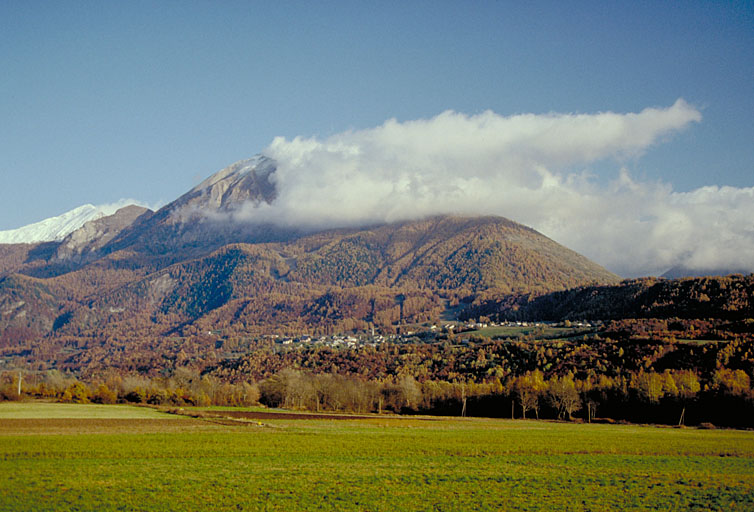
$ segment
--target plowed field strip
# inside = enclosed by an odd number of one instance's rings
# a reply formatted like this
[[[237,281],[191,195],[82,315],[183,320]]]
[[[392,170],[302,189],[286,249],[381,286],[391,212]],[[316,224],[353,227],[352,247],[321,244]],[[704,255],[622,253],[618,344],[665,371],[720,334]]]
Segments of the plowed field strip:
[[[0,435],[25,435],[58,434],[107,433],[179,432],[194,431],[200,428],[206,428],[207,423],[189,418],[182,418],[178,421],[173,417],[151,419],[93,418],[13,418],[0,419]]]

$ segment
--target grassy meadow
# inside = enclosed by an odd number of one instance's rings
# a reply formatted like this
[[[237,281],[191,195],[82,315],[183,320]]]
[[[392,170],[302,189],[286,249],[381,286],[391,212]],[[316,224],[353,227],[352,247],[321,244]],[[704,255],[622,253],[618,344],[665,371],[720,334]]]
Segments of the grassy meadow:
[[[754,510],[754,431],[680,429],[627,425],[574,424],[517,420],[410,417],[378,417],[346,420],[290,419],[237,420],[188,418],[136,407],[24,403],[0,405],[0,510],[584,510]]]
[[[580,327],[568,327],[536,326],[491,326],[469,331],[465,331],[460,335],[474,335],[483,336],[492,339],[501,339],[506,338],[519,339],[529,335],[535,336],[539,339],[567,339],[584,335],[584,334],[593,332],[593,329]]]

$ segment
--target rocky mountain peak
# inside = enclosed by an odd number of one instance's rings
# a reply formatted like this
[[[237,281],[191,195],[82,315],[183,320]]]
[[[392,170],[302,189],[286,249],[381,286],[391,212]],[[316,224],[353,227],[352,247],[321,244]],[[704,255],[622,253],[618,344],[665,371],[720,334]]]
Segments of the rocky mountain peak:
[[[183,219],[198,212],[209,214],[217,212],[229,212],[239,208],[242,204],[250,202],[256,206],[263,202],[271,203],[277,195],[274,181],[271,176],[276,170],[275,161],[262,155],[257,156],[237,162],[214,174],[175,201],[166,207],[175,215]]]

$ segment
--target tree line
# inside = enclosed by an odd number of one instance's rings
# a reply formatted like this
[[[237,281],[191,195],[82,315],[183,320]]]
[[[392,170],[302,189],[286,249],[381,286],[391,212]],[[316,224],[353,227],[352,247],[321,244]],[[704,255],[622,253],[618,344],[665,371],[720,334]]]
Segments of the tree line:
[[[430,414],[549,419],[584,421],[622,421],[696,425],[705,424],[740,427],[754,427],[754,394],[749,376],[742,370],[718,368],[706,382],[693,370],[635,371],[616,377],[595,374],[582,379],[571,374],[547,376],[538,369],[504,379],[495,378],[482,382],[467,381],[419,380],[410,375],[373,379],[334,373],[315,373],[298,369],[287,368],[259,381],[244,380],[231,383],[187,369],[179,369],[170,377],[112,376],[86,382],[56,371],[36,373],[3,372],[0,376],[0,400],[40,398],[79,403],[127,403],[180,406],[244,406],[259,405],[320,412]]]

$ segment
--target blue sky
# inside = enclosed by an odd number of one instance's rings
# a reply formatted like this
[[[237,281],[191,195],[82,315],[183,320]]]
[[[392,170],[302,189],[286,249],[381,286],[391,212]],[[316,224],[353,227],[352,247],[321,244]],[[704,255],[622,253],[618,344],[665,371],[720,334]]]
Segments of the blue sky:
[[[691,192],[705,186],[754,187],[754,2],[191,2],[49,2],[8,0],[0,3],[0,169],[2,173],[0,230],[20,227],[86,203],[101,204],[131,197],[152,205],[170,201],[222,167],[268,148],[275,138],[314,137],[321,141],[345,132],[372,129],[393,118],[400,122],[432,118],[448,109],[471,117],[490,110],[502,117],[520,114],[637,113],[649,107],[670,108],[680,97],[702,115],[700,119],[660,135],[632,158],[609,157],[571,163],[569,171],[588,172],[596,183],[608,184],[624,169],[639,183],[664,182],[676,192]]]

